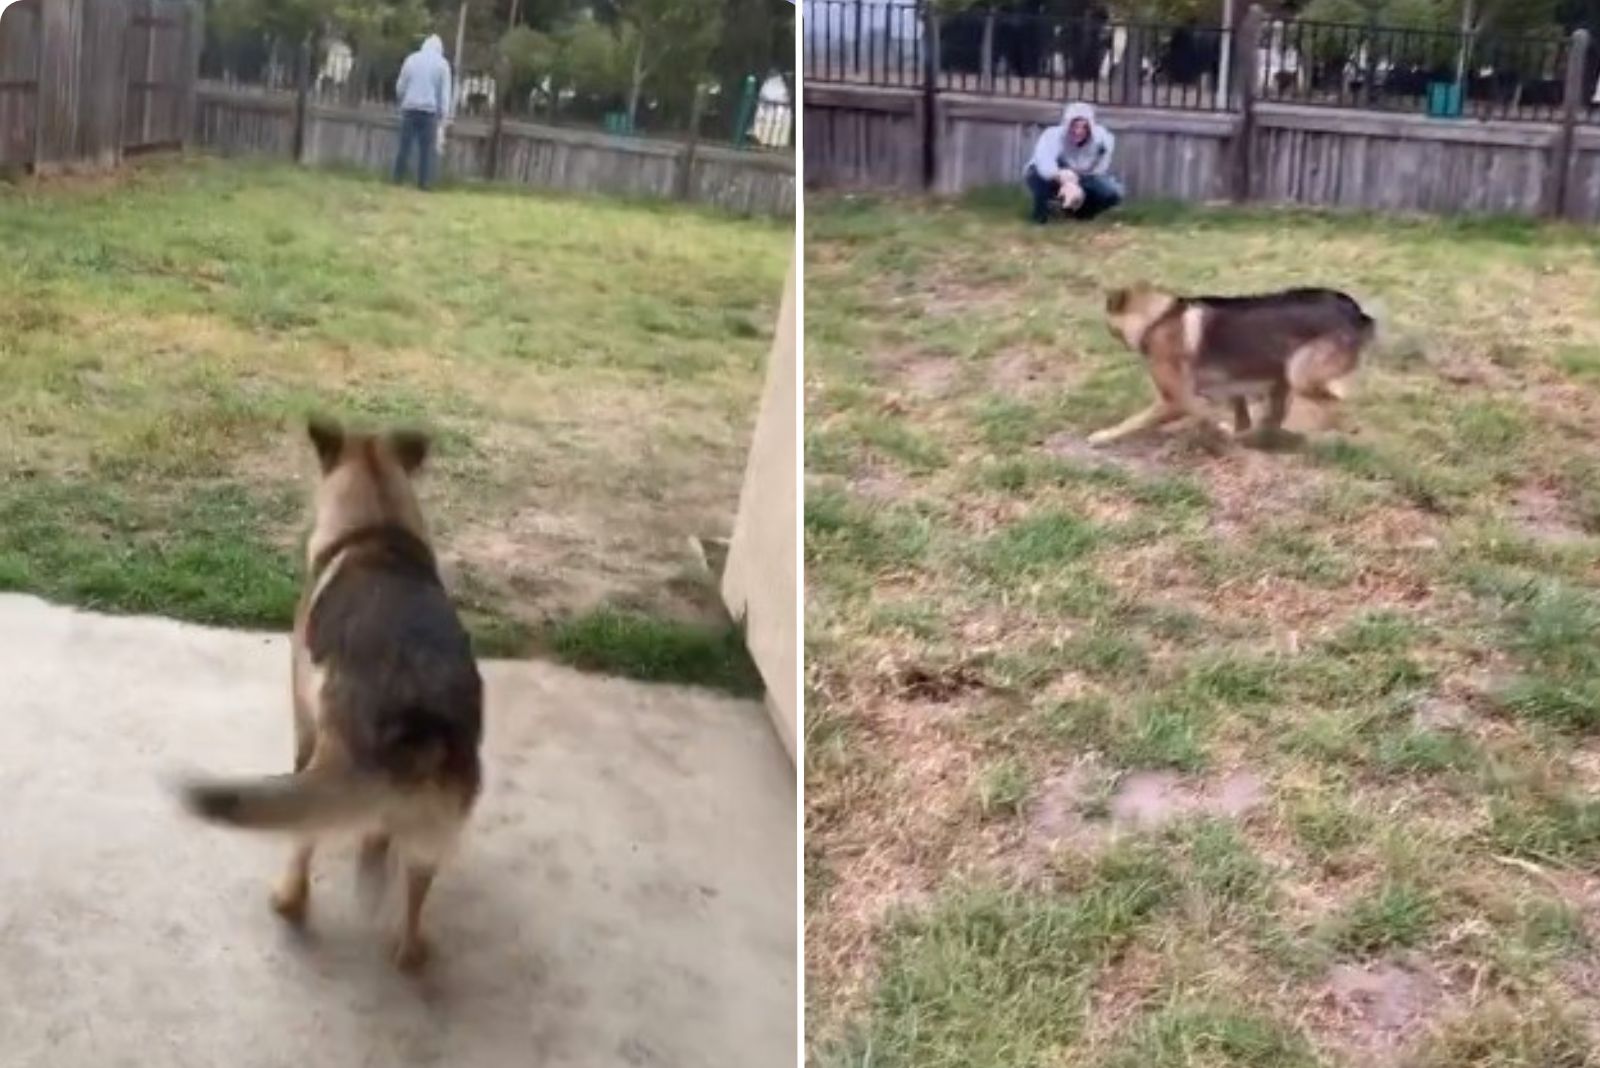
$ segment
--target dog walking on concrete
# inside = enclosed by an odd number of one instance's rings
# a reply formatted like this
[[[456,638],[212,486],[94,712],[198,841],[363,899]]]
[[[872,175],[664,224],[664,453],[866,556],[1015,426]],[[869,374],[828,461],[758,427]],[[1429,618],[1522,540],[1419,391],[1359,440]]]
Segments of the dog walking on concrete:
[[[332,423],[313,420],[308,429],[321,467],[307,552],[308,571],[292,634],[292,688],[295,735],[294,772],[242,782],[197,781],[183,786],[184,801],[201,818],[236,827],[284,832],[295,840],[287,869],[271,900],[275,910],[291,923],[303,923],[308,905],[311,862],[319,839],[342,830],[362,835],[360,871],[368,891],[380,891],[392,861],[403,877],[404,911],[393,959],[403,970],[418,967],[428,956],[419,917],[436,872],[449,853],[480,792],[483,689],[471,644],[442,581],[411,481],[430,449],[427,437],[413,432],[351,433]]]

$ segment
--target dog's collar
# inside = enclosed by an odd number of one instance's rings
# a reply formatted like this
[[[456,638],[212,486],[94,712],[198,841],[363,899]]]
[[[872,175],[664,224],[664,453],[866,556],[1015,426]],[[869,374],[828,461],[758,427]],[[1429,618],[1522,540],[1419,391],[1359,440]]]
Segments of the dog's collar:
[[[432,549],[417,535],[400,524],[392,523],[379,523],[354,528],[333,540],[311,559],[310,576],[313,581],[317,580],[342,553],[358,544],[375,541],[393,546],[406,556],[426,563],[430,569],[436,565]]]

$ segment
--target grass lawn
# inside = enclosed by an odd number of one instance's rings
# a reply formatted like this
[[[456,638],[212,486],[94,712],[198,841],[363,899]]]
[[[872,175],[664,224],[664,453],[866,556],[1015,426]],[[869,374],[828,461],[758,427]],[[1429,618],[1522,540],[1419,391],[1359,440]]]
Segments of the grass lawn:
[[[1174,1068],[1362,1066],[1578,1068],[1600,1047],[1600,239],[1589,233],[1504,222],[1438,223],[1145,207],[1105,226],[1028,228],[1016,196],[954,205],[812,197],[807,212],[807,962],[811,1061],[832,1068]],[[1093,452],[1083,438],[1147,402],[1148,379],[1102,324],[1102,287],[1145,278],[1191,292],[1241,292],[1294,284],[1333,284],[1381,302],[1388,333],[1339,423],[1290,452],[1218,451],[1184,430]]]
[[[153,613],[223,625],[286,628],[293,613],[314,461],[301,422],[314,409],[368,424],[420,424],[436,433],[434,461],[421,487],[442,557],[483,652],[510,656],[543,650],[574,663],[654,678],[748,688],[754,679],[711,584],[695,572],[687,538],[730,531],[792,235],[785,227],[670,207],[482,189],[424,195],[361,178],[275,166],[193,161],[152,165],[112,179],[0,187],[0,553],[0,586],[108,611]]]

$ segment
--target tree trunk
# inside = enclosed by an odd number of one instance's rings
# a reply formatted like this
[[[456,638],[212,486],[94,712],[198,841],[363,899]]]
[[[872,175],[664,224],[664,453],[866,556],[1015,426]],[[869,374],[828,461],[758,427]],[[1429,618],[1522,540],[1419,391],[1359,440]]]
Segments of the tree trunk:
[[[1474,27],[1474,0],[1466,0],[1463,4],[1460,27],[1461,39],[1457,59],[1456,79],[1459,86],[1466,86],[1468,59]]]
[[[644,71],[643,63],[645,43],[644,37],[641,32],[635,54],[627,110],[629,131],[636,129],[638,107],[641,94]]]

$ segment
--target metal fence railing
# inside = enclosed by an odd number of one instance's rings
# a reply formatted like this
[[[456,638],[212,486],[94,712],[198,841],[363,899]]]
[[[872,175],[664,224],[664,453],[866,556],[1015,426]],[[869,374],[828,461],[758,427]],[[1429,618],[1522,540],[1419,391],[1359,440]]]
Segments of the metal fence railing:
[[[917,87],[925,81],[923,42],[923,14],[918,4],[910,2],[864,2],[860,0],[804,0],[802,13],[804,77],[807,81],[861,84],[888,87]]]
[[[1440,119],[1469,118],[1550,122],[1563,118],[1571,38],[1550,35],[1495,35],[1284,19],[1266,19],[1255,42],[1236,41],[1223,27],[1114,21],[1102,15],[1061,17],[976,8],[930,15],[920,0],[803,0],[803,71],[808,82],[853,84],[1183,110],[1229,110],[1242,80],[1251,80],[1258,101],[1424,114]],[[1581,98],[1573,102],[1580,120],[1600,124],[1600,70],[1590,69]]]
[[[698,106],[692,100],[694,90],[666,99],[642,92],[631,109],[628,94],[609,86],[603,91],[586,91],[580,86],[533,85],[499,80],[494,73],[469,70],[453,82],[455,116],[491,122],[499,118],[570,128],[600,130],[611,134],[724,145],[747,150],[787,151],[793,149],[795,130],[792,78],[773,71],[762,78],[752,74],[731,86],[706,83],[700,87]],[[264,95],[292,98],[302,95],[308,104],[391,112],[397,107],[396,80],[405,56],[398,52],[364,55],[337,41],[324,41],[317,47],[283,42],[265,33],[208,39],[200,61],[200,77],[208,84]]]
[[[1467,117],[1553,122],[1562,112],[1569,39],[1555,36],[1495,36],[1298,20],[1267,22],[1259,48],[1259,98],[1265,100],[1373,110],[1421,112],[1438,118]]]

